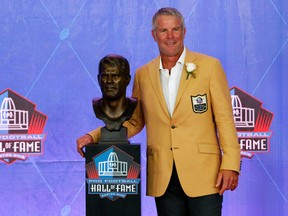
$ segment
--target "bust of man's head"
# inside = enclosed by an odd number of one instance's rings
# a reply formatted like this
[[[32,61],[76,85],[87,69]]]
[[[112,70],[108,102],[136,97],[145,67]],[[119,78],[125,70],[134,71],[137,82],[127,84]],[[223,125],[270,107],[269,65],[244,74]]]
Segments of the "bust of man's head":
[[[102,94],[102,98],[97,98],[93,99],[93,107],[96,117],[104,121],[106,128],[110,131],[116,131],[120,129],[123,122],[131,118],[132,115],[137,104],[137,100],[133,98],[126,98],[126,89],[129,84],[131,79],[130,72],[130,67],[127,59],[122,56],[114,54],[110,54],[102,58],[99,63],[98,78],[98,82],[101,89]]]
[[[126,96],[126,89],[131,80],[130,71],[130,66],[127,60],[127,59],[122,56],[114,54],[110,54],[102,58],[99,63],[98,76],[98,80],[100,88],[101,88],[103,99],[111,100],[111,101],[115,100],[119,100],[121,97]]]

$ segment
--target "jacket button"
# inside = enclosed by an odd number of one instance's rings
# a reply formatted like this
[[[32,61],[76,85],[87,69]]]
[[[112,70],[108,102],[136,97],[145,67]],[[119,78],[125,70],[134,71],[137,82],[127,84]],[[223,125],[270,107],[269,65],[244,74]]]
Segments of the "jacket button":
[[[172,125],[171,128],[174,129],[177,127],[174,125]]]

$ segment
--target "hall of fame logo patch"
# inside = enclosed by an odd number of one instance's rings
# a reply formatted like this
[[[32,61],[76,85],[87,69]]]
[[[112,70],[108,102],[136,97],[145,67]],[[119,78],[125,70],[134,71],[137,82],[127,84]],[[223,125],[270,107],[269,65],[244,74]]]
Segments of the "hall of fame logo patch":
[[[205,94],[203,95],[191,96],[191,98],[192,108],[195,113],[203,113],[207,111],[207,95]]]
[[[47,116],[36,110],[35,109],[36,105],[26,99],[13,91],[9,89],[7,89],[0,93],[0,160],[8,164],[12,164],[14,162],[18,160],[26,160],[28,156],[35,156],[43,154],[43,143],[46,136],[43,132],[44,127],[46,123]]]
[[[269,129],[273,119],[274,114],[261,107],[263,102],[261,102],[245,92],[236,87],[232,87],[230,91],[232,102],[233,112],[235,125],[237,130],[238,139],[241,149],[241,156],[243,157],[252,158],[255,153],[265,153],[269,152],[270,148],[270,140],[272,133]]]

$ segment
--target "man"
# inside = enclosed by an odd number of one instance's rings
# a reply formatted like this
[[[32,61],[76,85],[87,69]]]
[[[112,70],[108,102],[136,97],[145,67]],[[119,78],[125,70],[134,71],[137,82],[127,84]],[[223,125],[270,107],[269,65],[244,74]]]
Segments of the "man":
[[[153,23],[152,36],[158,45],[160,56],[138,69],[135,75],[133,90],[133,96],[139,99],[138,105],[131,119],[123,124],[128,128],[128,136],[136,135],[146,124],[147,140],[147,195],[155,197],[158,216],[216,216],[221,215],[223,193],[227,190],[235,190],[238,185],[238,178],[240,163],[240,151],[231,106],[231,98],[227,81],[220,62],[216,59],[202,54],[189,51],[184,45],[184,40],[186,32],[183,16],[175,8],[160,8],[153,17]],[[77,147],[79,151],[90,142],[96,142],[99,136],[99,131],[95,130],[77,140]]]

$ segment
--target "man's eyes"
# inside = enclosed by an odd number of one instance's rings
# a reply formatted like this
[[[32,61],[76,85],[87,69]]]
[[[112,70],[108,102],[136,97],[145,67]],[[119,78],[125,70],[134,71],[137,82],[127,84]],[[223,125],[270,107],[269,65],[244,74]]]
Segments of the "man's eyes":
[[[102,75],[101,78],[103,81],[107,81],[108,79],[112,79],[114,81],[118,81],[119,80],[121,76],[119,75],[113,75],[115,74],[108,76],[110,75]]]
[[[169,30],[167,29],[159,29],[158,31],[162,33],[166,32]],[[172,31],[181,31],[181,28],[179,27],[175,28],[173,28]]]

